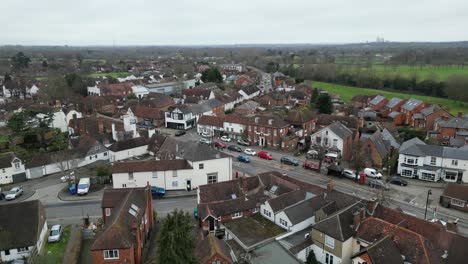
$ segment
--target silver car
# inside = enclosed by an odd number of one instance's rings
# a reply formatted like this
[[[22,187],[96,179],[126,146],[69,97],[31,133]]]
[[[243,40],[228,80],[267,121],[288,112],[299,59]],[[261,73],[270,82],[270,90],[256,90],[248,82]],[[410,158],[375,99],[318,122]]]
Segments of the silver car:
[[[369,181],[368,185],[373,188],[379,189],[383,189],[388,190],[391,188],[381,180],[375,179],[373,179]]]
[[[60,225],[53,225],[51,228],[49,235],[48,240],[49,243],[54,242],[58,242],[60,240],[62,232],[62,226]]]
[[[11,190],[6,193],[5,198],[7,200],[13,200],[17,198],[23,194],[23,189],[20,187],[13,187]]]

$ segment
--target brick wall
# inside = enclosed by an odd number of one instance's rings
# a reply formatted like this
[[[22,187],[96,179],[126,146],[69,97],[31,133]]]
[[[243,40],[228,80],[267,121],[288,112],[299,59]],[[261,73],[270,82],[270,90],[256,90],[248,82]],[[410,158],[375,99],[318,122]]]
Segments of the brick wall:
[[[105,260],[104,257],[104,252],[103,250],[99,250],[91,251],[92,263],[95,264],[119,264],[123,263],[130,264],[139,264],[135,262],[133,246],[132,248],[126,249],[119,249],[119,259]]]

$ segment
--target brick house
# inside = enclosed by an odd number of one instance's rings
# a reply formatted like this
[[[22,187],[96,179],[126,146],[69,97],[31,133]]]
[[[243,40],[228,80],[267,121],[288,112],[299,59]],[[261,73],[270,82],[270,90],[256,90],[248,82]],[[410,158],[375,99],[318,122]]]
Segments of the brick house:
[[[255,81],[250,78],[249,76],[243,75],[238,78],[237,78],[235,82],[235,86],[238,88],[241,88],[249,86],[255,85]]]
[[[235,113],[246,115],[255,114],[256,111],[259,106],[260,108],[260,104],[254,101],[248,101],[244,103],[235,108]]]
[[[290,95],[288,94],[277,92],[272,92],[274,93],[270,93],[266,94],[256,100],[262,105],[260,106],[266,107],[283,106],[288,105],[290,97]]]
[[[248,139],[253,145],[257,145],[261,147],[276,149],[281,149],[287,151],[294,149],[297,145],[298,138],[294,135],[289,135],[289,124],[281,118],[277,116],[257,115],[248,123],[248,127],[247,131]]]
[[[442,206],[449,208],[451,208],[463,211],[468,212],[468,186],[454,183],[449,183],[440,197],[440,202]]]
[[[117,83],[113,84],[101,83],[93,87],[87,87],[88,95],[101,96],[127,96],[134,92],[132,88],[135,84],[131,82],[125,82],[123,83]]]
[[[373,95],[368,95],[361,94],[354,96],[351,100],[350,104],[355,107],[360,108],[364,108],[368,107],[370,102],[375,96]]]
[[[443,116],[434,120],[434,128],[435,132],[432,137],[436,137],[439,142],[443,145],[449,145],[451,139],[455,138],[459,135],[464,135],[468,130],[468,117],[459,116],[450,118],[450,117]]]
[[[452,115],[446,110],[436,105],[432,105],[430,106],[422,109],[420,112],[413,115],[413,119],[411,123],[414,128],[423,129],[430,131],[434,129],[434,125],[435,119],[442,117],[451,117]]]
[[[288,113],[288,115],[285,119],[285,121],[291,125],[296,129],[300,131],[299,132],[298,136],[301,138],[305,138],[311,135],[315,128],[316,116],[307,108],[300,108],[302,109],[293,110]]]
[[[401,106],[407,101],[397,97],[393,97],[388,101],[380,111],[380,115],[383,117],[387,117],[390,113],[395,112],[399,112],[401,108]]]
[[[362,151],[365,158],[365,162],[367,167],[374,167],[381,168],[383,165],[387,157],[391,152],[391,146],[390,142],[386,140],[379,130],[370,135],[366,134],[361,135]]]
[[[405,118],[407,117],[403,113],[396,111],[393,112],[389,113],[387,117],[387,121],[392,123],[396,125],[403,125],[405,122]]]
[[[413,116],[417,113],[418,113],[425,107],[425,103],[423,101],[416,99],[411,98],[406,101],[401,107],[401,108],[400,112],[405,115],[404,122],[404,124],[408,124],[413,126]]]
[[[98,231],[94,242],[90,250],[93,264],[108,263],[120,263],[139,264],[143,263],[142,254],[143,249],[147,242],[150,234],[153,227],[154,221],[151,190],[149,185],[142,188],[114,189],[105,189],[102,200],[101,207],[104,226],[102,230]]]
[[[377,111],[383,108],[388,101],[385,97],[381,95],[377,95],[369,102],[369,106],[372,110]]]
[[[351,160],[351,151],[352,145],[355,139],[355,134],[357,137],[357,133],[355,133],[340,122],[334,122],[334,123],[317,131],[311,135],[311,147],[313,150],[313,145],[320,145],[329,149],[330,152],[334,152],[341,155],[344,160]]]
[[[223,128],[224,119],[223,117],[213,116],[204,115],[198,120],[197,127],[197,133],[201,135],[204,134],[204,135],[208,135],[212,137],[216,136],[220,136],[224,129]]]
[[[196,249],[195,250],[195,254],[199,264],[212,264],[214,263],[219,264],[230,264],[234,263],[231,256],[231,251],[224,240],[216,238],[213,234],[209,233],[205,238],[201,238],[197,239]]]

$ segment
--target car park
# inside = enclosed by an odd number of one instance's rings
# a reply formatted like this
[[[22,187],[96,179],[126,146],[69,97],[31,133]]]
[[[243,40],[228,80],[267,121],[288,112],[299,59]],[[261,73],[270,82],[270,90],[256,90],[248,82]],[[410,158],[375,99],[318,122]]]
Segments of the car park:
[[[230,142],[231,140],[232,139],[227,136],[222,136],[220,139],[225,142]]]
[[[241,139],[238,139],[237,142],[239,145],[244,146],[250,146],[250,143]]]
[[[175,136],[178,137],[186,134],[186,132],[182,130],[179,130],[175,132]]]
[[[205,138],[201,138],[199,141],[200,144],[204,144],[211,145],[212,141],[211,143],[211,140]]]
[[[246,163],[250,163],[250,158],[247,158],[249,157],[243,155],[239,155],[237,158],[238,161]]]
[[[282,158],[281,156],[280,162],[284,164],[298,166],[299,164],[299,162],[295,159],[290,157],[284,156]]]
[[[266,151],[259,151],[257,154],[257,156],[263,159],[271,160],[273,159],[271,154],[270,154]]]
[[[349,179],[356,180],[356,176],[358,180],[360,177],[360,176],[355,174],[352,170],[346,169],[344,170],[343,171],[343,176]]]
[[[307,161],[303,163],[303,168],[309,170],[313,170],[318,171],[319,169],[319,165],[309,161]]]
[[[242,149],[239,147],[235,145],[229,145],[227,149],[231,151],[240,152],[242,152]]]
[[[255,156],[257,153],[251,149],[246,149],[245,148],[244,153],[248,155]]]
[[[381,180],[377,179],[373,179],[369,181],[368,184],[370,187],[378,189],[383,189],[388,190],[389,188],[390,187]]]
[[[399,177],[396,176],[389,178],[389,182],[393,184],[403,186],[407,186],[408,184],[409,183],[405,180]]]
[[[220,148],[226,148],[227,146],[227,145],[221,142],[215,142],[214,145],[215,147]]]
[[[62,226],[58,224],[57,225],[53,225],[50,230],[48,240],[49,243],[56,242],[60,241],[60,240],[62,233]]]
[[[382,178],[382,174],[377,170],[372,168],[366,168],[365,167],[364,172],[366,175],[366,176],[371,178],[380,179]]]
[[[5,195],[5,199],[8,200],[13,200],[17,198],[23,194],[23,190],[22,187],[14,187],[11,189]]]

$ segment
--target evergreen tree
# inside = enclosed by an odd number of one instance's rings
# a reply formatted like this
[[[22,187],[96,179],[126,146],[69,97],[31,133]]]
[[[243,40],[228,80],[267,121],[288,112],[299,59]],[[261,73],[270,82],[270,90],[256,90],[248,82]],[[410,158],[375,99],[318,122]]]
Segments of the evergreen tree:
[[[24,68],[27,68],[30,62],[31,61],[29,57],[28,57],[22,52],[18,52],[16,55],[11,58],[11,62],[14,69],[16,70],[20,70]]]
[[[315,254],[313,250],[312,249],[309,253],[309,255],[308,255],[306,260],[306,264],[319,264],[319,263],[316,258]]]
[[[175,209],[172,213],[171,212],[163,222],[159,235],[157,239],[157,244],[159,249],[157,253],[156,260],[157,263],[188,264],[196,263],[196,259],[194,254],[195,246],[195,238],[192,232],[193,227],[191,217],[189,213]]]
[[[311,103],[312,104],[316,102],[319,95],[319,91],[318,88],[314,88],[312,93],[310,101]]]
[[[216,68],[211,67],[203,72],[202,73],[201,79],[204,83],[211,82],[217,83],[221,83],[223,82],[223,78],[221,74],[217,68]]]
[[[324,114],[331,114],[333,110],[333,106],[331,100],[331,98],[329,94],[322,94],[317,98],[317,102],[316,105],[318,109],[319,113]]]

